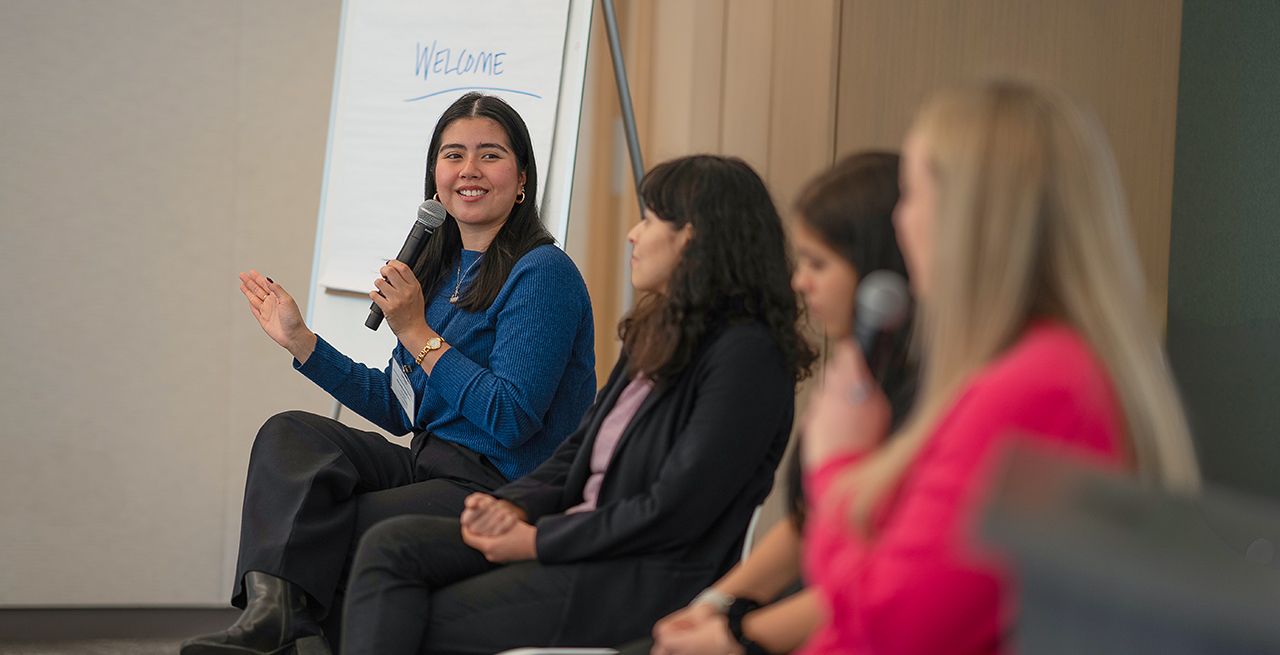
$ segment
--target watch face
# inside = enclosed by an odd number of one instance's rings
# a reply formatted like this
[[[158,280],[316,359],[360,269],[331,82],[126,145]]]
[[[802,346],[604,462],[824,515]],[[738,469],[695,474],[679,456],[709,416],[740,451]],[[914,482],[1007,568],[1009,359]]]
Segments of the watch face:
[[[442,345],[442,339],[439,337],[434,337],[429,339],[427,343],[428,348],[432,350],[439,349]]]

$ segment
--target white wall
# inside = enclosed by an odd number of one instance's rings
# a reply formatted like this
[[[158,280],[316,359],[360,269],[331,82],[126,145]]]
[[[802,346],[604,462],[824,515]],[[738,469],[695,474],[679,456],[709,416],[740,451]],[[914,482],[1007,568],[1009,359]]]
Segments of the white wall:
[[[0,605],[225,605],[235,551],[245,464],[252,436],[263,419],[287,407],[328,412],[328,398],[289,367],[289,356],[262,335],[237,290],[236,271],[256,266],[305,299],[310,270],[339,19],[340,0],[136,0],[132,1],[6,0],[0,6],[0,222],[0,302],[8,308],[0,337]]]

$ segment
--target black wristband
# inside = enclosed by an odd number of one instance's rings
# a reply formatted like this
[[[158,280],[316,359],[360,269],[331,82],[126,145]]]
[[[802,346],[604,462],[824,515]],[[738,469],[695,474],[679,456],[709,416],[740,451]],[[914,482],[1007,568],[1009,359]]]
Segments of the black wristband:
[[[761,607],[761,603],[749,598],[735,598],[733,602],[726,613],[731,623],[735,622],[740,623],[743,617],[747,614]]]
[[[750,599],[738,598],[732,604],[727,615],[728,626],[732,636],[743,648],[745,655],[773,655],[746,636],[743,629],[743,621],[746,615],[760,607],[760,603]]]

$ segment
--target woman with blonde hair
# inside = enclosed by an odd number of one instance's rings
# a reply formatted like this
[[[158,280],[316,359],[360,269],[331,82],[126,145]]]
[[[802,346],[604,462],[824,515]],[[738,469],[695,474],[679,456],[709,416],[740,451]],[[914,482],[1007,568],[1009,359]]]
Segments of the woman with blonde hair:
[[[804,557],[811,584],[818,589],[828,619],[804,649],[810,653],[999,653],[1010,616],[1011,579],[998,564],[965,551],[966,515],[982,492],[987,470],[1003,443],[1016,436],[1085,451],[1105,465],[1127,469],[1158,488],[1193,493],[1200,481],[1189,432],[1156,329],[1148,316],[1144,286],[1115,163],[1100,126],[1061,94],[1018,82],[993,82],[943,93],[925,106],[906,138],[901,196],[894,220],[921,307],[918,334],[924,360],[921,391],[914,412],[897,437],[881,448],[890,410],[852,345],[839,346],[805,424],[806,483],[812,508]]]

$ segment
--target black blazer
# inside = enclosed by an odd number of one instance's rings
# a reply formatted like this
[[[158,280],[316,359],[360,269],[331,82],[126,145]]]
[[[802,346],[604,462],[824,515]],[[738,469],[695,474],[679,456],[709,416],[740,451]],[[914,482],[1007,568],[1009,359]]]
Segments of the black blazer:
[[[709,338],[680,377],[654,389],[641,405],[619,441],[602,484],[595,511],[565,515],[563,511],[581,502],[597,431],[628,382],[624,355],[579,426],[549,460],[526,476],[498,489],[495,494],[522,507],[537,527],[537,560],[544,565],[565,565],[577,567],[565,621],[575,624],[574,636],[596,645],[615,644],[648,635],[654,621],[683,605],[738,561],[745,529],[754,509],[768,495],[792,425],[796,384],[778,345],[763,325],[752,323],[728,326]]]

